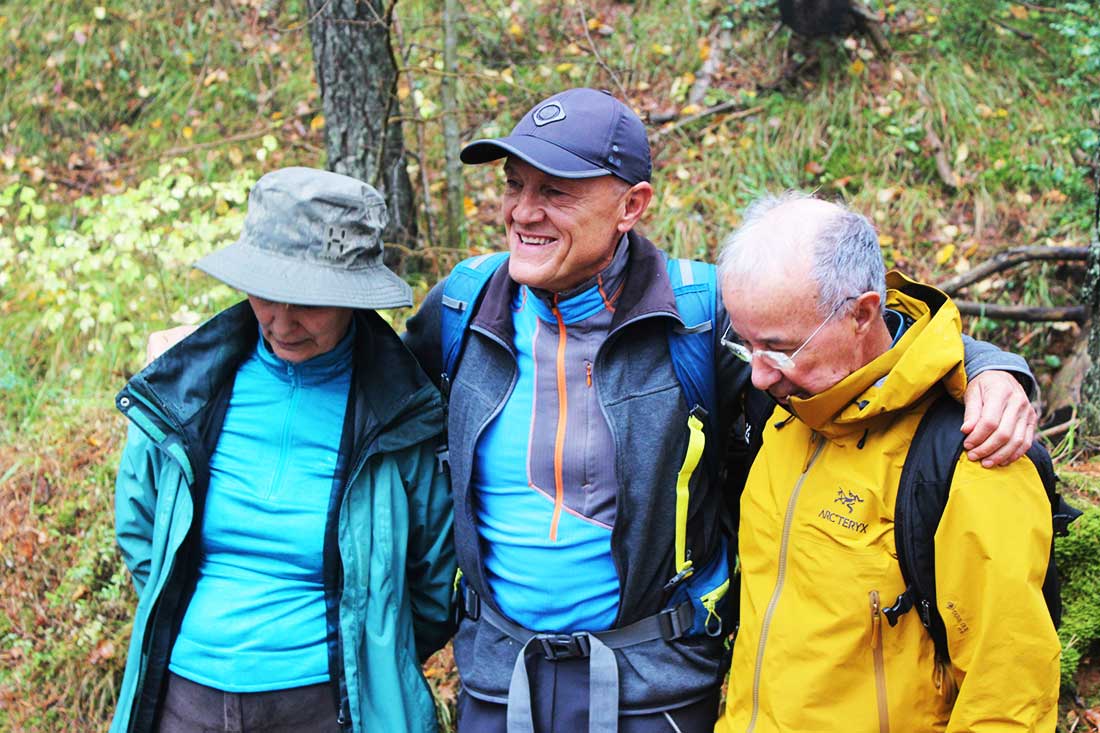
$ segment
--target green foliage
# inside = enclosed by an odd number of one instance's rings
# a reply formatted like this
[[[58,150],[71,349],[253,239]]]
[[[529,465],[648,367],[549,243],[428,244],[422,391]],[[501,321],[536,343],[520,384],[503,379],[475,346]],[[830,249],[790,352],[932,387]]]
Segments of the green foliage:
[[[1071,525],[1069,536],[1055,540],[1055,557],[1063,579],[1062,594],[1064,606],[1062,623],[1058,633],[1063,646],[1062,659],[1062,683],[1072,689],[1075,685],[1075,677],[1082,657],[1100,644],[1100,508],[1091,507]]]

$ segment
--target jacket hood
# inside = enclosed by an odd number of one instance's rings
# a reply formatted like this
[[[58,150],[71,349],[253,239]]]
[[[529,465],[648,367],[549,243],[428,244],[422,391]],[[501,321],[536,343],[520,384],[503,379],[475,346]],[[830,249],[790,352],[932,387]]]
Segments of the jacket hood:
[[[960,315],[955,305],[941,292],[932,287],[918,283],[894,270],[887,274],[887,307],[909,316],[913,322],[894,346],[832,387],[808,399],[791,398],[790,410],[808,426],[830,438],[836,438],[873,428],[921,400],[938,384],[949,394],[961,401],[966,385]]]
[[[219,313],[132,378],[115,400],[120,410],[128,414],[126,397],[132,395],[155,411],[153,418],[165,422],[160,428],[166,432],[184,433],[200,429],[221,391],[231,384],[240,365],[256,345],[258,326],[250,306],[244,301]],[[439,394],[393,330],[373,311],[355,310],[356,334],[353,349],[357,450],[377,441],[382,450],[394,450],[416,443],[440,433],[442,429],[442,403]]]

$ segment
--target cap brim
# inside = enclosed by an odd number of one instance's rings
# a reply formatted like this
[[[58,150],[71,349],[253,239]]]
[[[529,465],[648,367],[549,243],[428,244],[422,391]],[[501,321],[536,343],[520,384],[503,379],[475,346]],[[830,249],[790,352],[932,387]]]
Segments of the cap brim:
[[[279,255],[239,239],[236,243],[201,258],[194,266],[235,289],[272,301],[300,305],[377,309],[408,307],[412,305],[411,287],[382,264],[373,265],[351,270],[326,267]]]
[[[551,142],[527,135],[515,135],[502,138],[477,140],[464,147],[460,154],[461,162],[468,164],[480,164],[490,162],[508,156],[515,156],[547,174],[562,178],[582,179],[616,174],[611,171],[596,165],[566,150]]]

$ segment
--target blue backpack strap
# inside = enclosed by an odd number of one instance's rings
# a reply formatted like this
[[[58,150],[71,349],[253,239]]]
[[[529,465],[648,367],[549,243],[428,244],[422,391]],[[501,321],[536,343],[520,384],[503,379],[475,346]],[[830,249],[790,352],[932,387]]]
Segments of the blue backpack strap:
[[[459,263],[445,280],[442,298],[441,330],[442,366],[441,382],[445,391],[449,391],[450,381],[456,371],[464,344],[467,328],[481,293],[491,277],[508,256],[507,251],[473,257]]]
[[[717,281],[716,268],[711,264],[679,258],[668,258],[666,264],[678,310],[685,327],[673,329],[669,341],[673,366],[690,408],[701,418],[709,434],[714,434],[717,423],[717,393],[715,379],[714,329],[717,323],[715,308],[717,297]]]

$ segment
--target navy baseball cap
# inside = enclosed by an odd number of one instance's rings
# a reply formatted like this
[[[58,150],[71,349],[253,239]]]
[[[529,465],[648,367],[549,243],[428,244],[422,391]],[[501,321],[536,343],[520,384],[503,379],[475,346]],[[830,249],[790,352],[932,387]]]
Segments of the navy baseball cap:
[[[554,95],[534,106],[506,137],[476,140],[463,148],[460,157],[464,164],[481,164],[512,155],[553,176],[575,179],[614,175],[632,185],[650,179],[652,169],[649,144],[643,123],[632,109],[607,92],[586,88],[575,88]]]

